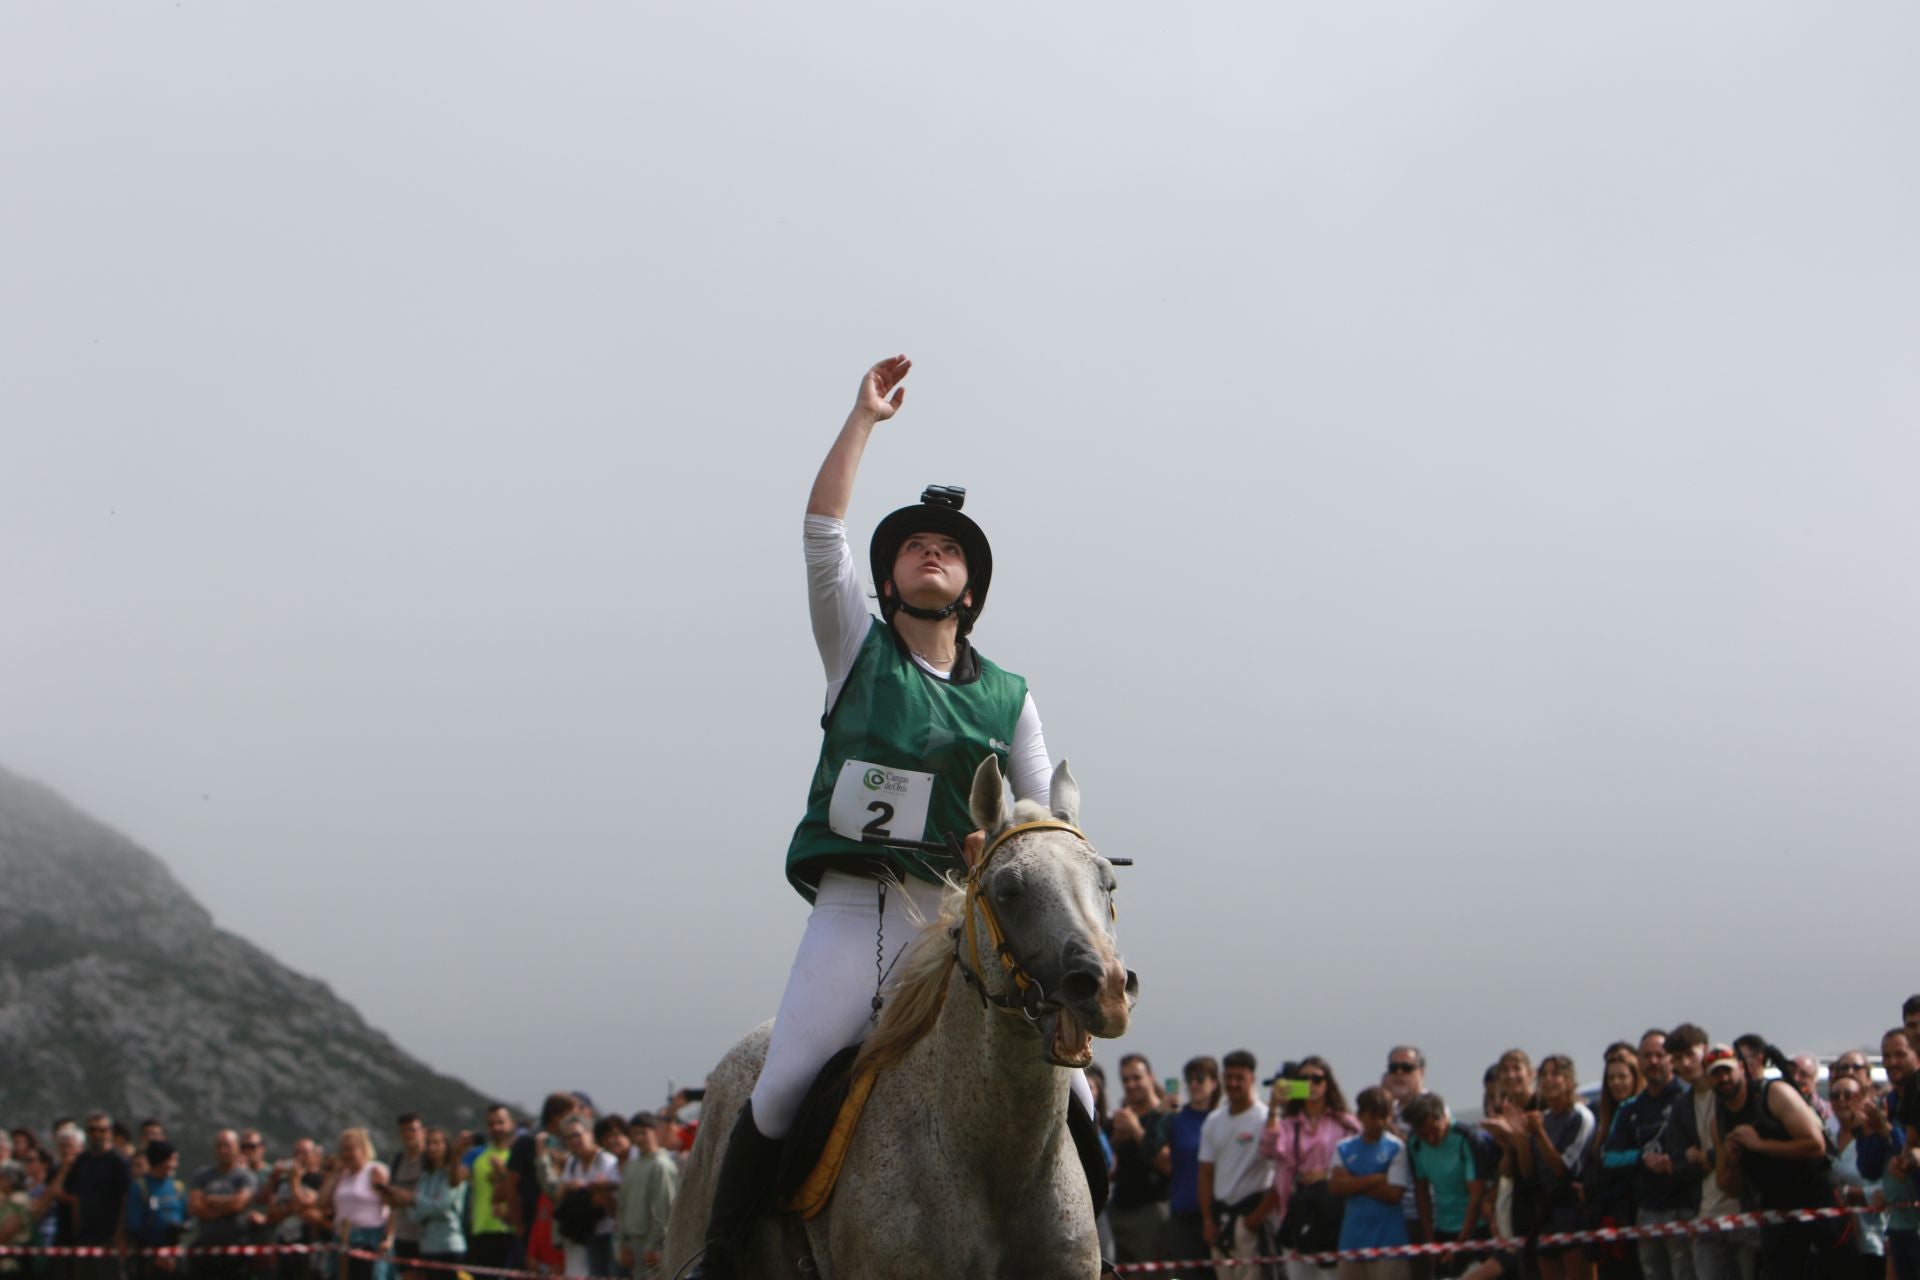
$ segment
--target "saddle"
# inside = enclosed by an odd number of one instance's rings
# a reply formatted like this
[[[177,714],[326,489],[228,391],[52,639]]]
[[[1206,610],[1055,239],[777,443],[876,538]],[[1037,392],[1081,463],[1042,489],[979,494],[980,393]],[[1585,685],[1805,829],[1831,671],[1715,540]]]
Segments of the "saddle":
[[[851,1065],[861,1045],[854,1044],[835,1054],[817,1075],[802,1102],[795,1123],[784,1144],[775,1183],[775,1204],[782,1210],[797,1214],[805,1221],[816,1217],[827,1205],[878,1072],[871,1069],[853,1077]],[[1105,1206],[1109,1191],[1105,1158],[1100,1146],[1098,1128],[1075,1094],[1069,1096],[1066,1122],[1093,1197],[1096,1216]]]

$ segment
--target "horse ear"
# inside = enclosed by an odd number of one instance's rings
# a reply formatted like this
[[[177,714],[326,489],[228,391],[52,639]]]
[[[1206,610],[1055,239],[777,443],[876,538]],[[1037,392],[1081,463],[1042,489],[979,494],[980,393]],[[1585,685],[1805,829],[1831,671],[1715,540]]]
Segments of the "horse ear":
[[[1050,785],[1050,809],[1056,819],[1077,826],[1080,806],[1080,793],[1078,785],[1069,768],[1067,760],[1063,758],[1055,768]]]
[[[991,836],[1007,824],[1007,809],[1004,792],[1004,784],[996,756],[989,752],[976,771],[970,796],[970,811],[975,827]]]

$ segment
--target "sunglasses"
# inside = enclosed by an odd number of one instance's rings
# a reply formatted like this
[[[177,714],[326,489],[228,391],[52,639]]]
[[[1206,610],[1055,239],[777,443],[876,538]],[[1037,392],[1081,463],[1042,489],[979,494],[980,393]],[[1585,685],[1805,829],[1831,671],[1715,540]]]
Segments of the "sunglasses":
[[[1325,1074],[1317,1073],[1303,1073],[1297,1078],[1312,1084],[1322,1084],[1326,1083],[1328,1078]]]
[[[1866,1064],[1834,1063],[1829,1070],[1833,1074],[1844,1074],[1858,1071],[1863,1072],[1867,1070]]]
[[[1417,1064],[1406,1062],[1389,1062],[1388,1067],[1389,1072],[1393,1074],[1411,1074],[1419,1069]]]

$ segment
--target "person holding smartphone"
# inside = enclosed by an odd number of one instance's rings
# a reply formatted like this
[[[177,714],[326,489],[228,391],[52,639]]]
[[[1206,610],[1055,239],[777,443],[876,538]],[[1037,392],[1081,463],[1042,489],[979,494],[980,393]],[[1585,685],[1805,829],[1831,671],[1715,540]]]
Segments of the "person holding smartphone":
[[[1333,1250],[1338,1240],[1345,1205],[1330,1194],[1329,1183],[1338,1144],[1362,1131],[1358,1119],[1352,1114],[1328,1062],[1320,1056],[1310,1056],[1295,1064],[1289,1063],[1274,1081],[1269,1115],[1260,1140],[1261,1153],[1273,1161],[1273,1179],[1267,1209],[1278,1226],[1278,1241],[1285,1247],[1309,1253]],[[1333,1270],[1299,1258],[1286,1263],[1287,1280],[1327,1280]]]

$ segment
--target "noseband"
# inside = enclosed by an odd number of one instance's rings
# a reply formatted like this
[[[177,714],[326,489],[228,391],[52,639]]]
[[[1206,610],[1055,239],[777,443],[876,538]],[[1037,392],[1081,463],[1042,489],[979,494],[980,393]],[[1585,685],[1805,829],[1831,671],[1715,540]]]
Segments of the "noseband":
[[[1016,956],[995,911],[990,896],[983,892],[986,874],[998,849],[1013,836],[1039,830],[1068,831],[1098,857],[1089,840],[1077,826],[1060,820],[1042,820],[1009,826],[994,837],[969,873],[965,888],[964,925],[954,928],[955,961],[968,985],[976,991],[984,1005],[1021,1019],[1037,1031],[1043,1017],[1062,1008],[1059,1000],[1047,993]],[[1011,978],[1014,989],[1008,992],[989,992],[983,978],[976,921],[984,921],[988,938],[1004,972]]]

